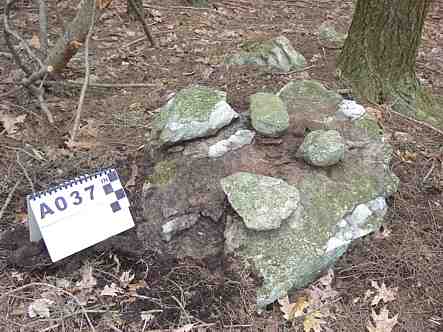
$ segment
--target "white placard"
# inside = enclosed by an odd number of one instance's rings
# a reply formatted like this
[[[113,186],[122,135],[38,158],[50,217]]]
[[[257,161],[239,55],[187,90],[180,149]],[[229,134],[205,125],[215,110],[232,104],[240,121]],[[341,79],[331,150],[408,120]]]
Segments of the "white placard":
[[[133,227],[134,223],[129,208],[129,201],[115,169],[108,169],[89,175],[82,176],[66,182],[48,190],[27,196],[28,215],[30,235],[30,240],[34,242],[43,238],[52,261],[57,261]]]

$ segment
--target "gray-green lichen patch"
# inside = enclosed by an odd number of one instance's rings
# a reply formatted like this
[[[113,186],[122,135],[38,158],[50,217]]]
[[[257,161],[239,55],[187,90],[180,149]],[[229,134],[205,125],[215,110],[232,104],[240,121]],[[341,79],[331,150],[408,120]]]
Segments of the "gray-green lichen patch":
[[[381,138],[383,134],[383,129],[378,125],[377,121],[373,116],[368,113],[365,114],[365,115],[358,119],[354,121],[354,126],[363,130],[366,134],[367,135],[372,138]]]
[[[147,177],[146,182],[152,185],[160,185],[158,186],[166,185],[173,180],[176,174],[177,169],[175,168],[177,167],[175,162],[171,160],[165,160],[160,162],[155,165],[153,174]]]
[[[343,98],[338,94],[325,88],[320,82],[313,80],[295,80],[290,82],[282,88],[278,94],[286,105],[289,113],[308,113],[322,115],[325,110],[332,110],[335,112]]]
[[[277,69],[281,71],[287,72],[293,69],[303,69],[306,65],[306,61],[304,57],[293,48],[289,40],[284,35],[271,40],[259,41],[251,41],[243,44],[239,53],[228,56],[225,60],[225,64],[236,65],[254,65],[269,66]]]
[[[344,140],[338,131],[332,130],[318,130],[310,133],[306,136],[304,141],[297,152],[297,156],[301,157],[309,164],[322,167],[334,165],[344,158],[345,150],[345,145]]]
[[[165,145],[171,145],[180,142],[208,136],[215,134],[218,130],[232,122],[238,115],[229,105],[226,101],[226,94],[225,92],[201,86],[193,86],[182,90],[175,95],[166,105],[161,108],[153,123],[153,128],[155,135],[159,137],[160,144]]]
[[[289,126],[289,116],[284,103],[278,96],[270,93],[256,93],[250,97],[250,113],[252,126],[257,132],[265,136],[274,137],[280,137],[286,132]]]
[[[289,185],[284,181],[280,179],[243,172],[238,172],[221,180],[222,187],[231,205],[234,209],[242,218],[247,228],[259,231],[276,229],[280,227],[281,223],[285,220],[297,209],[299,201],[299,194],[297,188]]]

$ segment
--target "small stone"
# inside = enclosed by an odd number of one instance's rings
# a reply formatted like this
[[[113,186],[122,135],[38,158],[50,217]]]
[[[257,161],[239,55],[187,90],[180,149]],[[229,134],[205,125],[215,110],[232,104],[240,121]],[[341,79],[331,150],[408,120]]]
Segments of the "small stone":
[[[233,208],[242,218],[247,228],[258,231],[278,229],[283,221],[290,217],[297,208],[300,200],[299,192],[297,188],[280,179],[243,172],[239,172],[222,179],[221,183],[223,190],[227,196],[230,203]]]
[[[255,135],[253,131],[247,130],[238,130],[235,134],[229,137],[228,139],[220,141],[213,145],[209,147],[208,156],[211,158],[218,158],[231,151],[237,150],[246,145],[251,144],[252,141]]]
[[[344,140],[338,131],[332,130],[317,130],[308,134],[297,152],[297,156],[302,158],[309,164],[322,167],[334,165],[344,158],[345,148]]]
[[[171,241],[172,237],[181,231],[185,230],[191,227],[196,224],[199,219],[199,214],[189,214],[174,218],[166,223],[162,226],[162,235],[163,239],[167,242]]]
[[[339,105],[336,114],[336,118],[339,120],[355,120],[360,118],[363,117],[366,112],[365,108],[361,105],[352,100],[343,100]]]
[[[252,125],[256,131],[264,136],[273,137],[280,137],[286,132],[289,126],[289,117],[286,106],[278,96],[268,93],[256,93],[250,97],[250,112]]]

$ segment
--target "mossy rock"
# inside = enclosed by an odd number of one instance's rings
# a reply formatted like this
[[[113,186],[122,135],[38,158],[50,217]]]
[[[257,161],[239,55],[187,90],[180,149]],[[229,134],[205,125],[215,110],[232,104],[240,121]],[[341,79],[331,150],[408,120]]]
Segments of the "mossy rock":
[[[229,65],[255,65],[273,67],[280,71],[287,72],[294,69],[298,70],[304,68],[306,65],[306,61],[304,57],[293,48],[289,40],[284,35],[271,40],[257,40],[245,42],[240,46],[240,52],[226,57],[225,63]]]

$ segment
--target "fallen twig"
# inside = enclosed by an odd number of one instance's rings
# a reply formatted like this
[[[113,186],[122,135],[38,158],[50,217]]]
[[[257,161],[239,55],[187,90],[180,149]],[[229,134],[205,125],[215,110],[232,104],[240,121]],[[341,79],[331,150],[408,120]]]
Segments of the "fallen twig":
[[[9,204],[12,199],[14,193],[17,188],[20,184],[22,180],[20,178],[13,187],[9,193],[6,199],[4,204],[3,205],[1,210],[0,211],[0,220],[1,220]],[[1,296],[0,298],[1,300]]]
[[[413,118],[403,114],[396,111],[392,110],[392,108],[389,108],[388,111],[405,119],[420,125],[432,130],[440,134],[441,135],[443,135],[443,131],[425,122],[417,120]]]
[[[152,47],[156,47],[156,45],[155,40],[154,40],[147,24],[144,18],[142,10],[138,7],[137,3],[133,0],[129,0],[130,3],[135,11],[136,14],[143,27],[143,29],[146,35],[150,42]]]
[[[306,71],[313,68],[318,67],[315,65],[310,65],[312,66],[308,66],[302,69],[299,69],[287,72],[276,72],[272,74],[279,75],[289,75],[297,73]]]
[[[32,192],[35,193],[35,188],[31,179],[26,169],[20,160],[19,153],[18,151],[16,154],[17,165],[18,164],[20,166],[24,174],[30,185]]]
[[[69,142],[71,144],[73,144],[77,135],[80,126],[80,122],[81,114],[85,96],[88,86],[90,74],[89,57],[89,42],[92,35],[95,22],[96,9],[94,5],[88,33],[87,34],[85,42],[85,47],[84,51],[85,57],[85,77],[82,88],[76,112],[74,123]]]
[[[135,87],[133,88],[142,87],[151,87],[156,86],[155,84],[143,83],[120,83],[122,84],[116,83],[118,84],[110,83],[91,83],[91,82],[87,84],[90,87],[114,88],[128,88]],[[74,86],[78,87],[84,85],[84,82],[64,81],[47,81],[43,84],[48,85],[61,85]]]

